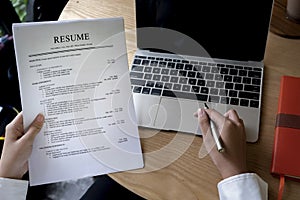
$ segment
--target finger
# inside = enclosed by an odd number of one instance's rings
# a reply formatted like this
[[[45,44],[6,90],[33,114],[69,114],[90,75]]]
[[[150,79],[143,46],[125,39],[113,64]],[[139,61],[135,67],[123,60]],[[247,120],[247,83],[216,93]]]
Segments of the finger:
[[[228,114],[228,118],[236,122],[239,122],[240,119],[236,111],[232,109],[227,112]]]
[[[197,112],[198,120],[199,124],[202,134],[203,135],[205,136],[206,135],[208,130],[209,130],[210,125],[209,124],[209,120],[208,116],[205,111],[204,109],[200,108],[199,108]]]
[[[210,119],[211,120],[218,126],[216,127],[221,127],[223,125],[225,118],[222,114],[213,109],[207,109],[205,110],[208,115]]]
[[[8,138],[15,139],[19,138],[24,134],[23,123],[23,116],[21,111],[6,127],[6,131],[5,136]]]
[[[199,158],[203,158],[210,153],[214,146],[214,144],[212,136],[210,133],[210,120],[206,112],[206,110],[200,108],[194,115],[198,117],[199,124],[202,134],[203,138],[203,142],[200,149],[198,154]]]
[[[29,127],[28,130],[23,137],[25,141],[26,140],[32,142],[33,142],[34,139],[37,134],[38,134],[42,127],[44,123],[44,116],[42,114],[38,114],[37,116]]]

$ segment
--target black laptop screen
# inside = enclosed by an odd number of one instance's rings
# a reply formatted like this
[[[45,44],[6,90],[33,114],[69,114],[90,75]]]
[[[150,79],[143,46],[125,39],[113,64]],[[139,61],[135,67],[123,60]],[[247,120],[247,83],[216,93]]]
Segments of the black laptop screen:
[[[264,56],[273,2],[272,0],[253,0],[249,1],[233,0],[136,0],[136,5],[137,43],[139,49],[148,49],[183,54],[187,55],[204,56],[199,54],[195,48],[189,48],[190,44],[186,38],[189,38],[195,41],[208,52],[210,57],[217,58],[249,61],[262,61]],[[155,33],[145,31],[145,27],[159,27]],[[173,34],[171,37],[168,31],[170,29],[181,34]],[[165,49],[161,47],[165,45],[169,47]]]

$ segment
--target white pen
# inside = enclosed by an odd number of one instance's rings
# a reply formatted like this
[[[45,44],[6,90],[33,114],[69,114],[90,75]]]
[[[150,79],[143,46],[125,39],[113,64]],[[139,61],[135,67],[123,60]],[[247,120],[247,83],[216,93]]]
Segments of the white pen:
[[[210,119],[209,118],[210,124],[211,133],[215,141],[217,148],[217,149],[219,152],[223,152],[225,150],[222,146],[217,133],[217,129],[214,123],[214,122]],[[204,103],[204,107],[205,109],[209,109],[209,108],[206,103]]]

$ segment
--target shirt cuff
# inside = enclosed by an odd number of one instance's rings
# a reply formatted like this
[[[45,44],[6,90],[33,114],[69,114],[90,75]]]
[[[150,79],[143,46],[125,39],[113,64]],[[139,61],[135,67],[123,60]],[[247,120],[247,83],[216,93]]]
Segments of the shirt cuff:
[[[266,182],[262,179],[255,173],[245,173],[237,175],[225,179],[218,183],[218,187],[220,200],[228,200],[226,199],[235,200],[241,199],[246,200],[254,200],[252,199],[261,200],[267,200],[268,198],[268,186]]]
[[[7,178],[1,178],[0,176],[0,196],[2,200],[13,200],[11,199],[18,200],[25,200],[26,198],[27,191],[28,187],[28,181],[24,180],[11,179]]]

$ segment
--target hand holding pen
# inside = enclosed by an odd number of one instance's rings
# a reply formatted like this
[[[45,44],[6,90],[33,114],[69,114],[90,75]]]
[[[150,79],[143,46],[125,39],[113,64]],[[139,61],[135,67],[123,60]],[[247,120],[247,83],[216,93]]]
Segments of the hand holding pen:
[[[206,149],[211,149],[208,153],[221,174],[223,178],[225,178],[242,173],[247,172],[246,157],[246,137],[245,130],[243,122],[239,117],[235,110],[230,110],[223,115],[213,109],[202,109],[202,108],[197,111],[197,115],[199,123],[203,138],[203,142],[206,147],[212,144],[208,144],[209,140],[208,138],[212,138],[211,131],[211,127],[210,122],[212,121],[215,125],[216,130],[218,130],[219,136],[222,142],[223,147],[225,151],[221,153],[217,150],[217,145],[215,145],[211,148]]]
[[[210,131],[215,142],[217,147],[217,150],[220,152],[224,152],[224,149],[220,141],[219,134],[217,128],[215,124],[212,120],[209,119],[210,129]],[[204,103],[204,107],[205,109],[209,109],[209,108],[206,103]]]

